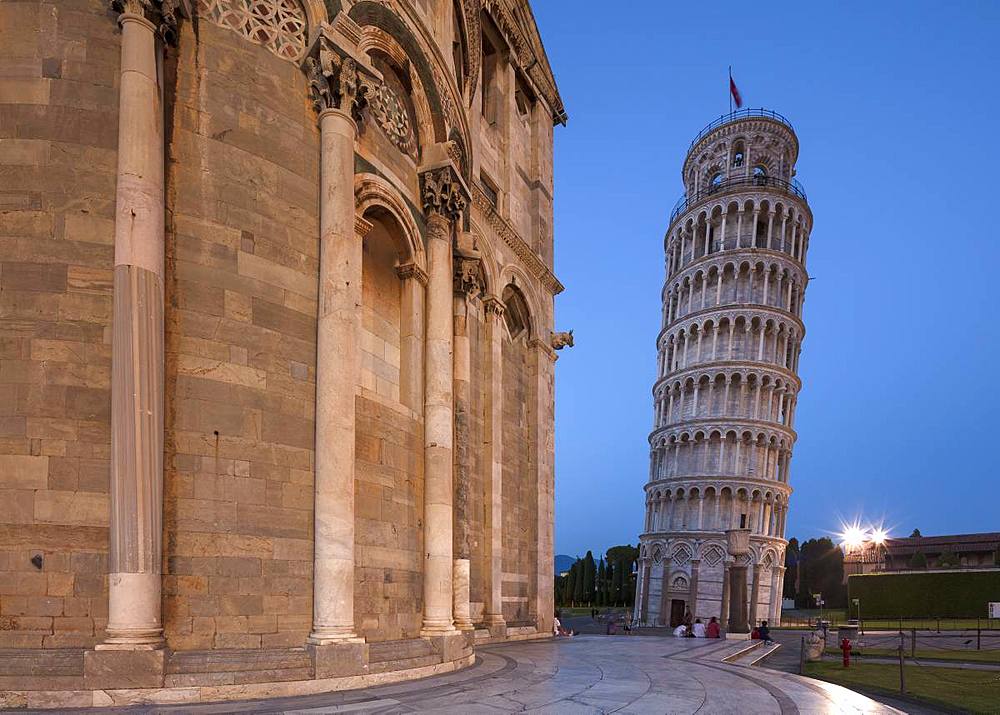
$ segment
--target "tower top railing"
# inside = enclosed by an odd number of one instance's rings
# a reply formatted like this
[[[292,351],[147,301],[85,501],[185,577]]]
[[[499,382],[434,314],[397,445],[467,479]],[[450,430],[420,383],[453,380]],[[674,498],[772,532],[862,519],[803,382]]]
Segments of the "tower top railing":
[[[678,216],[692,206],[709,197],[724,192],[730,188],[746,186],[755,187],[769,187],[798,197],[807,202],[807,196],[801,184],[795,179],[788,181],[775,177],[760,175],[726,177],[714,185],[703,188],[690,195],[686,193],[676,202],[670,214],[669,223],[672,225]]]
[[[689,147],[689,151],[703,138],[712,131],[721,126],[738,120],[757,117],[772,119],[786,126],[794,132],[794,128],[789,120],[781,114],[774,111],[762,108],[756,109],[747,108],[738,110],[722,115],[705,126],[696,136],[692,141]]]

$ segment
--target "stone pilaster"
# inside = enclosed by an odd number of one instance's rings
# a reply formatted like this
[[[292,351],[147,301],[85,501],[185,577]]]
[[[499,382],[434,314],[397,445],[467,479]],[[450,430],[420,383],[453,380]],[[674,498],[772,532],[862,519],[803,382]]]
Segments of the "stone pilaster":
[[[688,605],[693,617],[697,617],[698,593],[699,581],[700,559],[691,559],[690,597]]]
[[[535,435],[534,439],[536,474],[535,494],[536,518],[535,601],[534,606],[536,625],[539,632],[551,632],[554,618],[554,592],[550,584],[554,584],[554,466],[554,401],[553,388],[554,364],[557,358],[549,340],[533,339],[530,343],[535,353]]]
[[[346,51],[348,43],[324,26],[303,62],[320,128],[320,256],[317,334],[314,522],[313,625],[307,642],[315,646],[344,645],[357,653],[358,666],[349,672],[362,671],[366,655],[355,632],[354,613],[355,535],[354,490],[356,417],[354,396],[360,368],[360,319],[363,235],[372,227],[363,219],[356,219],[354,208],[354,145],[359,131],[352,115],[357,102],[359,64]],[[325,673],[330,659],[322,650],[316,657],[317,667]]]
[[[502,534],[503,522],[502,483],[503,451],[503,393],[502,342],[504,330],[504,304],[494,295],[483,300],[489,343],[488,363],[489,377],[489,404],[486,429],[487,455],[486,493],[484,497],[487,506],[485,512],[486,600],[484,621],[496,637],[505,634],[505,621],[502,608]]]
[[[727,560],[723,560],[723,575],[719,622],[721,628],[728,630],[730,601],[730,562]]]
[[[460,218],[467,202],[468,192],[448,159],[421,171],[421,197],[427,220],[428,279],[426,309],[424,427],[424,550],[426,555],[424,573],[424,615],[422,633],[425,637],[455,634],[453,622],[453,428],[453,285],[452,242],[455,222]],[[444,157],[447,151],[435,145],[430,153]]]
[[[760,581],[762,566],[756,562],[753,566],[751,592],[748,607],[748,617],[749,625],[751,629],[757,625],[757,609],[759,601]]]
[[[645,625],[649,619],[649,592],[651,571],[652,563],[647,557],[642,563],[641,600],[641,607],[638,619],[639,625]]]
[[[469,329],[471,302],[477,300],[481,289],[480,275],[481,269],[479,256],[472,243],[472,235],[464,234],[465,241],[460,241],[453,258],[454,274],[453,320],[454,338],[454,433],[455,443],[454,466],[455,491],[454,496],[454,557],[453,584],[455,625],[461,630],[474,630],[470,606],[470,555],[471,551],[468,504],[470,495],[472,470],[471,421],[472,417],[471,388],[471,351]]]
[[[661,563],[661,588],[659,614],[659,625],[670,626],[670,601],[669,597],[670,593],[669,582],[672,561],[669,557],[664,557]]]

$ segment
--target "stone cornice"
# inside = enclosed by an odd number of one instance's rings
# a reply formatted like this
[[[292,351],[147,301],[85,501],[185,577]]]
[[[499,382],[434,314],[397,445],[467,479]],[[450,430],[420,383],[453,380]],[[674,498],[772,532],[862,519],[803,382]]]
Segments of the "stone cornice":
[[[793,429],[771,421],[748,418],[728,418],[723,417],[711,419],[691,419],[677,422],[652,430],[647,440],[651,443],[658,439],[690,432],[704,432],[710,434],[717,431],[724,435],[731,431],[740,434],[746,431],[757,433],[770,431],[776,435],[783,435],[790,439],[786,449],[790,450],[797,439],[797,434]]]
[[[713,378],[719,375],[725,375],[730,377],[736,374],[744,375],[758,373],[772,373],[786,380],[792,381],[796,386],[795,395],[801,389],[802,383],[801,378],[791,371],[771,363],[754,362],[750,365],[745,361],[720,361],[704,362],[669,373],[655,381],[652,391],[653,396],[667,384],[697,375],[708,375]]]
[[[746,476],[716,475],[688,475],[648,481],[644,486],[644,490],[647,494],[656,489],[678,489],[683,488],[686,492],[690,489],[696,487],[701,491],[710,487],[719,490],[726,487],[733,488],[747,488],[751,490],[755,488],[762,488],[783,494],[787,498],[794,491],[790,485],[786,483]]]
[[[483,213],[490,227],[514,252],[532,275],[536,276],[545,288],[554,296],[564,291],[564,287],[548,267],[527,244],[508,221],[501,216],[478,184],[473,184],[472,190],[474,206]]]
[[[768,313],[781,318],[789,320],[799,328],[798,338],[805,339],[805,329],[803,321],[793,314],[780,308],[752,303],[747,304],[732,304],[703,309],[687,314],[680,318],[676,319],[661,330],[657,337],[657,345],[672,334],[685,327],[685,323],[702,322],[706,318],[719,313],[719,319],[724,318],[734,319],[738,317],[747,317],[747,313]],[[753,359],[746,362],[759,362]]]
[[[800,276],[800,283],[809,277],[805,266],[797,259],[793,258],[790,254],[772,249],[754,248],[731,248],[700,257],[684,265],[669,276],[664,282],[664,289],[670,287],[691,273],[696,273],[699,268],[703,271],[721,265],[764,262],[773,261],[788,264],[787,268],[796,272]],[[669,251],[674,242],[670,242],[666,249]]]

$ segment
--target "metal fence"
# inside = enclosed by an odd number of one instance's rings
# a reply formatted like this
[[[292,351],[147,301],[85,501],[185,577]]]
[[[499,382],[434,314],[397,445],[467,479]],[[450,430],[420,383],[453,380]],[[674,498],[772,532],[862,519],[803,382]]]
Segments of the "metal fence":
[[[689,195],[685,194],[676,202],[671,212],[669,222],[672,224],[676,217],[692,206],[709,197],[735,187],[747,186],[758,187],[769,187],[798,197],[805,201],[807,197],[801,184],[795,179],[788,181],[775,177],[763,175],[752,176],[733,176],[725,178],[717,183]]]
[[[753,118],[757,117],[771,119],[779,122],[791,129],[793,129],[791,122],[784,116],[772,110],[761,108],[756,109],[748,108],[734,111],[720,116],[705,126],[695,137],[689,146],[689,150],[705,136],[718,127],[736,120],[747,118]]]

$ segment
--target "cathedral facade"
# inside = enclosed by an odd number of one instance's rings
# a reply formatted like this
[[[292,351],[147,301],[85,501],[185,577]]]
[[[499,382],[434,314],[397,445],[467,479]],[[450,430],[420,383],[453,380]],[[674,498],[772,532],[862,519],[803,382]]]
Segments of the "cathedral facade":
[[[721,117],[699,133],[690,146],[681,171],[685,193],[673,209],[665,238],[666,276],[662,294],[662,324],[659,334],[649,478],[645,488],[645,521],[641,537],[637,620],[644,625],[677,625],[689,614],[706,622],[714,616],[732,631],[743,632],[764,620],[779,625],[784,568],[785,522],[791,490],[789,480],[796,404],[801,385],[797,367],[804,333],[802,310],[807,278],[806,266],[812,218],[804,190],[794,177],[799,144],[789,120],[770,110],[741,110]]]
[[[475,643],[547,636],[553,628],[553,344],[553,302],[562,287],[553,273],[552,139],[566,116],[527,0],[48,0],[0,4],[0,24],[9,29],[0,50],[0,303],[0,688],[4,704],[53,707],[196,700],[314,692],[444,672],[472,663]]]

